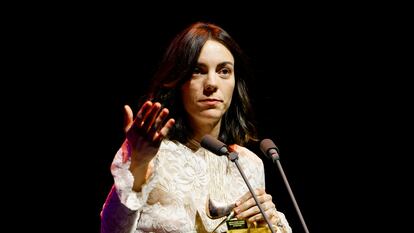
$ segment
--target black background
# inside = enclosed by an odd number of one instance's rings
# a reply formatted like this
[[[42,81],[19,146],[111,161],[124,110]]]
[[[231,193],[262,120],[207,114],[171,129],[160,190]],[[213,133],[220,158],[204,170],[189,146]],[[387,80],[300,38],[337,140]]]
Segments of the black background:
[[[399,147],[408,143],[395,130],[405,130],[404,120],[409,109],[406,104],[409,93],[394,62],[399,59],[393,52],[400,49],[398,41],[401,31],[389,11],[371,6],[319,5],[267,6],[251,3],[238,10],[230,6],[218,5],[201,11],[200,6],[173,10],[166,6],[156,9],[106,5],[84,6],[56,6],[51,10],[31,11],[28,17],[11,16],[9,20],[19,25],[10,28],[14,51],[8,60],[20,59],[23,65],[14,70],[11,80],[17,83],[18,104],[14,104],[10,113],[23,109],[22,114],[10,114],[25,125],[33,127],[23,148],[38,149],[40,157],[24,152],[29,169],[31,178],[23,186],[31,189],[29,202],[34,208],[33,218],[37,219],[37,212],[47,207],[49,215],[42,215],[34,224],[44,225],[43,229],[69,228],[76,232],[99,232],[99,213],[112,183],[109,167],[123,139],[122,124],[122,109],[124,104],[130,104],[134,110],[138,110],[137,102],[156,68],[167,45],[176,33],[195,21],[207,21],[220,25],[234,37],[251,60],[255,76],[250,88],[261,138],[270,138],[279,146],[282,164],[310,232],[345,232],[358,226],[369,229],[382,228],[382,220],[389,218],[384,208],[392,205],[381,196],[400,185],[388,176],[390,169],[401,160],[397,157],[390,161],[390,154],[397,155]],[[261,157],[265,165],[267,190],[273,197],[278,209],[285,213],[295,233],[304,231],[276,166],[256,148],[251,148]],[[21,130],[9,137],[21,147]],[[407,174],[407,169],[398,169],[401,174]],[[401,67],[408,63],[403,60],[399,60]]]

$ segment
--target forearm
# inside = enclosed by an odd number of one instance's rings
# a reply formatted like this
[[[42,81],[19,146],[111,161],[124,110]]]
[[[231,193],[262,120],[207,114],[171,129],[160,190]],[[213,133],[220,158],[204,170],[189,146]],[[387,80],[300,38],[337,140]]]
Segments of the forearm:
[[[131,172],[134,178],[134,181],[132,189],[133,190],[136,192],[140,192],[144,183],[146,183],[147,178],[148,164],[148,163],[141,164],[137,162],[131,161],[131,164],[129,169]]]
[[[136,192],[140,192],[144,183],[146,183],[148,170],[149,165],[150,161],[139,159],[140,157],[137,151],[134,151],[128,141],[127,139],[123,144],[122,147],[123,160],[126,162],[130,159],[129,170],[133,177],[133,183],[132,190]],[[127,159],[124,158],[129,158]]]

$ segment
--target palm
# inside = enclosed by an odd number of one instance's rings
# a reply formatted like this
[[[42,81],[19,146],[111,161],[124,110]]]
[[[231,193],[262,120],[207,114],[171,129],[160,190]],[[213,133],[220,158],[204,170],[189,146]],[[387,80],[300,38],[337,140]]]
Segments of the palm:
[[[143,161],[149,161],[155,156],[159,149],[162,139],[165,138],[169,131],[175,123],[174,119],[170,119],[166,120],[169,112],[166,108],[161,109],[161,105],[158,103],[154,103],[147,101],[140,109],[134,121],[133,114],[131,109],[129,106],[125,106],[124,130],[126,134],[126,138],[131,152],[132,159]]]

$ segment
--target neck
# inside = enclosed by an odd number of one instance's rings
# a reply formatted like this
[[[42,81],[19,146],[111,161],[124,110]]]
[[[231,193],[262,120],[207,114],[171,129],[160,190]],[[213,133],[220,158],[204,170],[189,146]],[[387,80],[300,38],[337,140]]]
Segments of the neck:
[[[188,141],[187,146],[194,151],[200,148],[200,142],[203,136],[207,135],[208,134],[214,137],[214,138],[218,138],[220,130],[220,121],[213,124],[207,124],[199,125],[201,124],[192,125],[193,131],[193,137]]]
[[[195,152],[196,151],[201,147],[200,143],[201,142],[194,139],[189,139],[187,143],[186,144],[187,147],[191,149],[191,150]]]
[[[194,135],[193,139],[199,142],[201,141],[202,137],[208,134],[209,135],[213,136],[214,138],[218,138],[220,131],[220,126],[218,125],[214,127],[205,127],[204,129],[199,127],[194,128]]]

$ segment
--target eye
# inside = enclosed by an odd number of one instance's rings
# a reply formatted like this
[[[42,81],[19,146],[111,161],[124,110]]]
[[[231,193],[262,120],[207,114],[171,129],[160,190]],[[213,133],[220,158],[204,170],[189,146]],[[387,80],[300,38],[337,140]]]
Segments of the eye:
[[[228,78],[232,73],[232,69],[225,67],[224,67],[220,69],[218,73],[219,73],[220,77],[224,78]]]
[[[224,74],[229,74],[231,71],[227,68],[225,68],[221,70],[221,73]]]
[[[193,74],[200,74],[200,72],[201,72],[199,67],[195,67],[193,71]]]
[[[197,66],[193,69],[193,73],[192,71],[193,75],[199,76],[198,75],[206,74],[206,70],[199,66]]]

